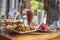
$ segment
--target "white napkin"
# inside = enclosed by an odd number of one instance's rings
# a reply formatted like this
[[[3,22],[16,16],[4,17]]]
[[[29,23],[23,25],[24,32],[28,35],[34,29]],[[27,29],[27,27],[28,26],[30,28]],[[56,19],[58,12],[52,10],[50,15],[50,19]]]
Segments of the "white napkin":
[[[60,25],[59,21],[55,21],[55,23],[54,21],[52,25],[50,25],[51,30],[52,29],[56,29],[56,28],[60,29]]]

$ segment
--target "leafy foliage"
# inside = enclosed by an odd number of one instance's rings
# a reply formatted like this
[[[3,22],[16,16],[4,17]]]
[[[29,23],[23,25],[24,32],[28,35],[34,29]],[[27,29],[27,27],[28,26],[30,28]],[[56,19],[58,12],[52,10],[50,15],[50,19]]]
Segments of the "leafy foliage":
[[[32,8],[34,11],[36,15],[37,11],[38,10],[42,10],[44,6],[43,3],[37,0],[30,0],[31,6],[32,4]]]

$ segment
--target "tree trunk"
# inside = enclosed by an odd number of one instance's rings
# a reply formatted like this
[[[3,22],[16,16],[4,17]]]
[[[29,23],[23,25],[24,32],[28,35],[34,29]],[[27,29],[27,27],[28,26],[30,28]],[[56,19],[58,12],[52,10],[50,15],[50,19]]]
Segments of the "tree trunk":
[[[44,0],[44,8],[46,12],[48,9],[48,0]]]

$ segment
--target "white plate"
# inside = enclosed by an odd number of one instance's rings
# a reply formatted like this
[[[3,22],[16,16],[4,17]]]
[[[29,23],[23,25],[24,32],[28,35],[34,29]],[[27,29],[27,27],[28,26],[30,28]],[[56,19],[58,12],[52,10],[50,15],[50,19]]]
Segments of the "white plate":
[[[17,33],[24,34],[25,33],[29,33],[37,31],[37,30],[28,31],[22,32],[22,31],[10,30],[16,32]]]
[[[27,31],[23,32],[25,31],[19,31],[13,30],[9,28],[5,28],[11,32],[14,32],[22,34],[27,33],[29,33],[37,31],[38,30],[33,30]]]
[[[35,26],[36,29],[35,30],[25,31],[19,31],[10,29],[10,27],[8,25],[6,28],[9,32],[13,32],[20,33],[20,34],[29,33],[33,32],[38,31],[38,26]]]

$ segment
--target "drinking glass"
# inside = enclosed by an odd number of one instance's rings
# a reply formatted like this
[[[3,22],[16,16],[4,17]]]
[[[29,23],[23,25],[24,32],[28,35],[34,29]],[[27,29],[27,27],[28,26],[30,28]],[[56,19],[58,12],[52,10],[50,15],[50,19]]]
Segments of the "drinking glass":
[[[38,10],[37,13],[38,21],[38,25],[42,24],[43,23],[44,11],[45,10]]]
[[[33,11],[32,10],[28,10],[27,13],[27,21],[28,25],[30,25],[33,19]]]

